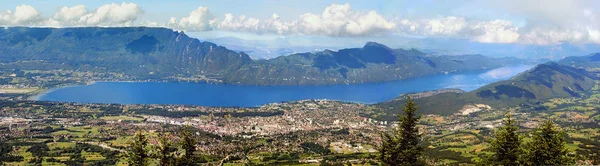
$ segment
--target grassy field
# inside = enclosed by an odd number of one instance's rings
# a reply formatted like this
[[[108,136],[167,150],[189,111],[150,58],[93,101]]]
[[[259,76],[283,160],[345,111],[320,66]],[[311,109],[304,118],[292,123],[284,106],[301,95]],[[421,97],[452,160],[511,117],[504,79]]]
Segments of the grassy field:
[[[75,143],[71,142],[50,142],[52,143],[47,143],[47,147],[48,146],[50,150],[61,149],[70,148],[75,147]]]
[[[89,136],[87,137],[94,136],[100,134],[98,130],[101,127],[78,126],[80,127],[71,127],[66,130],[62,130],[58,131],[52,133],[52,135],[58,136],[59,135],[73,135],[78,137],[82,137]]]
[[[24,94],[33,92],[39,90],[39,88],[0,88],[0,93],[17,94]]]
[[[112,144],[114,146],[128,146],[130,142],[130,140],[134,137],[132,136],[124,136],[120,137],[115,140],[110,141],[109,144]]]

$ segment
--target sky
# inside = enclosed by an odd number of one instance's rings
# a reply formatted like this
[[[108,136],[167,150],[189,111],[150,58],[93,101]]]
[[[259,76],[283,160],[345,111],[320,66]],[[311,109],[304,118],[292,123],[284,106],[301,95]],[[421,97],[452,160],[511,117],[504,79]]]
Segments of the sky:
[[[134,26],[165,27],[190,33],[219,36],[236,36],[249,39],[294,36],[303,36],[337,38],[343,39],[397,36],[407,37],[442,38],[459,39],[482,43],[508,43],[534,45],[549,45],[565,43],[588,44],[600,44],[600,1],[592,0],[426,0],[419,1],[399,0],[292,0],[168,0],[119,1],[111,0],[78,1],[72,0],[21,0],[17,1],[3,1],[0,5],[0,26],[65,27],[113,27]]]

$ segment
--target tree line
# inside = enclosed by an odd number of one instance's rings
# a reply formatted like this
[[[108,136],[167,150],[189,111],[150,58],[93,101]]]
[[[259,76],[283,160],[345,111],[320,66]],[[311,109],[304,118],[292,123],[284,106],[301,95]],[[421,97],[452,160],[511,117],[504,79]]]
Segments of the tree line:
[[[170,140],[174,136],[165,133],[161,133],[158,138],[158,144],[154,146],[148,146],[149,143],[146,134],[141,129],[135,133],[134,137],[125,155],[130,166],[149,166],[152,159],[157,159],[160,166],[183,165],[196,165],[197,163],[206,162],[197,152],[197,147],[196,149],[197,141],[196,134],[192,132],[191,127],[185,126],[178,134],[180,139],[179,142],[175,143]],[[180,147],[183,151],[178,151]]]

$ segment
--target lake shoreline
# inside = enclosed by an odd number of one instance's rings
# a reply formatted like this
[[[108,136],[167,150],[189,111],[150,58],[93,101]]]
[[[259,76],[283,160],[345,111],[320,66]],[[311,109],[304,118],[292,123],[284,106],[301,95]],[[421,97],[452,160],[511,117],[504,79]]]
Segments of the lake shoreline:
[[[42,88],[36,91],[29,94],[28,95],[27,100],[38,101],[42,101],[38,98],[42,97],[42,96],[60,89],[79,86],[84,86],[94,84],[96,82],[89,84],[76,84],[72,83],[64,84],[60,84],[60,85],[49,88]]]
[[[29,97],[30,100],[43,101],[89,103],[138,104],[185,105],[191,105],[213,107],[259,107],[271,103],[290,102],[302,100],[330,100],[366,104],[374,104],[395,99],[403,94],[417,93],[448,89],[460,89],[468,92],[491,83],[507,79],[521,72],[528,70],[533,66],[518,65],[508,68],[504,67],[489,70],[444,74],[377,83],[329,85],[276,86],[245,85],[237,84],[221,84],[189,82],[128,81],[105,81],[91,82],[87,84],[68,84],[49,89]],[[513,70],[508,73],[503,69]]]

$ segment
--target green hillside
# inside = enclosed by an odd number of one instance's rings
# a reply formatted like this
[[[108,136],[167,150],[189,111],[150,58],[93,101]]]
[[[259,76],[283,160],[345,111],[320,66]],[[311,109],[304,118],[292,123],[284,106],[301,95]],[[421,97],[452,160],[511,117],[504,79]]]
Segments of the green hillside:
[[[453,92],[440,94],[428,97],[419,98],[415,100],[420,107],[422,113],[432,113],[446,115],[455,113],[466,105],[473,104],[485,104],[491,106],[492,108],[507,107],[523,104],[539,102],[553,98],[580,97],[588,92],[594,87],[596,78],[593,74],[585,70],[557,64],[558,63],[549,62],[551,63],[541,64],[530,70],[520,74],[514,77],[509,80],[497,82],[480,88],[470,92],[462,93]],[[404,101],[400,99],[381,103],[375,105],[389,114],[393,114],[401,111],[401,107]]]
[[[248,55],[235,52],[208,42],[203,42],[189,37],[183,33],[163,28],[62,28],[58,29],[50,28],[17,28],[6,28],[0,30],[0,62],[9,63],[0,67],[25,70],[32,69],[64,69],[79,70],[120,72],[143,79],[154,78],[161,78],[180,74],[189,76],[200,74],[205,74],[209,76],[218,76],[226,73],[252,61]]]
[[[577,56],[567,57],[559,61],[558,63],[574,67],[583,68],[594,70],[598,70],[600,67],[600,53],[594,53],[596,54],[592,54],[584,56]]]
[[[521,63],[521,60],[513,58],[491,58],[479,55],[445,56],[431,56],[417,50],[392,49],[378,43],[370,42],[361,48],[352,48],[335,51],[328,50],[319,52],[299,53],[268,60],[252,60],[246,53],[233,51],[221,46],[189,37],[183,33],[164,28],[129,27],[125,28],[36,28],[13,27],[0,30],[0,70],[49,70],[64,69],[68,70],[122,73],[139,80],[149,79],[159,81],[169,80],[173,77],[184,78],[204,78],[232,84],[271,85],[306,85],[329,84],[347,84],[389,81],[436,74],[489,69]]]

